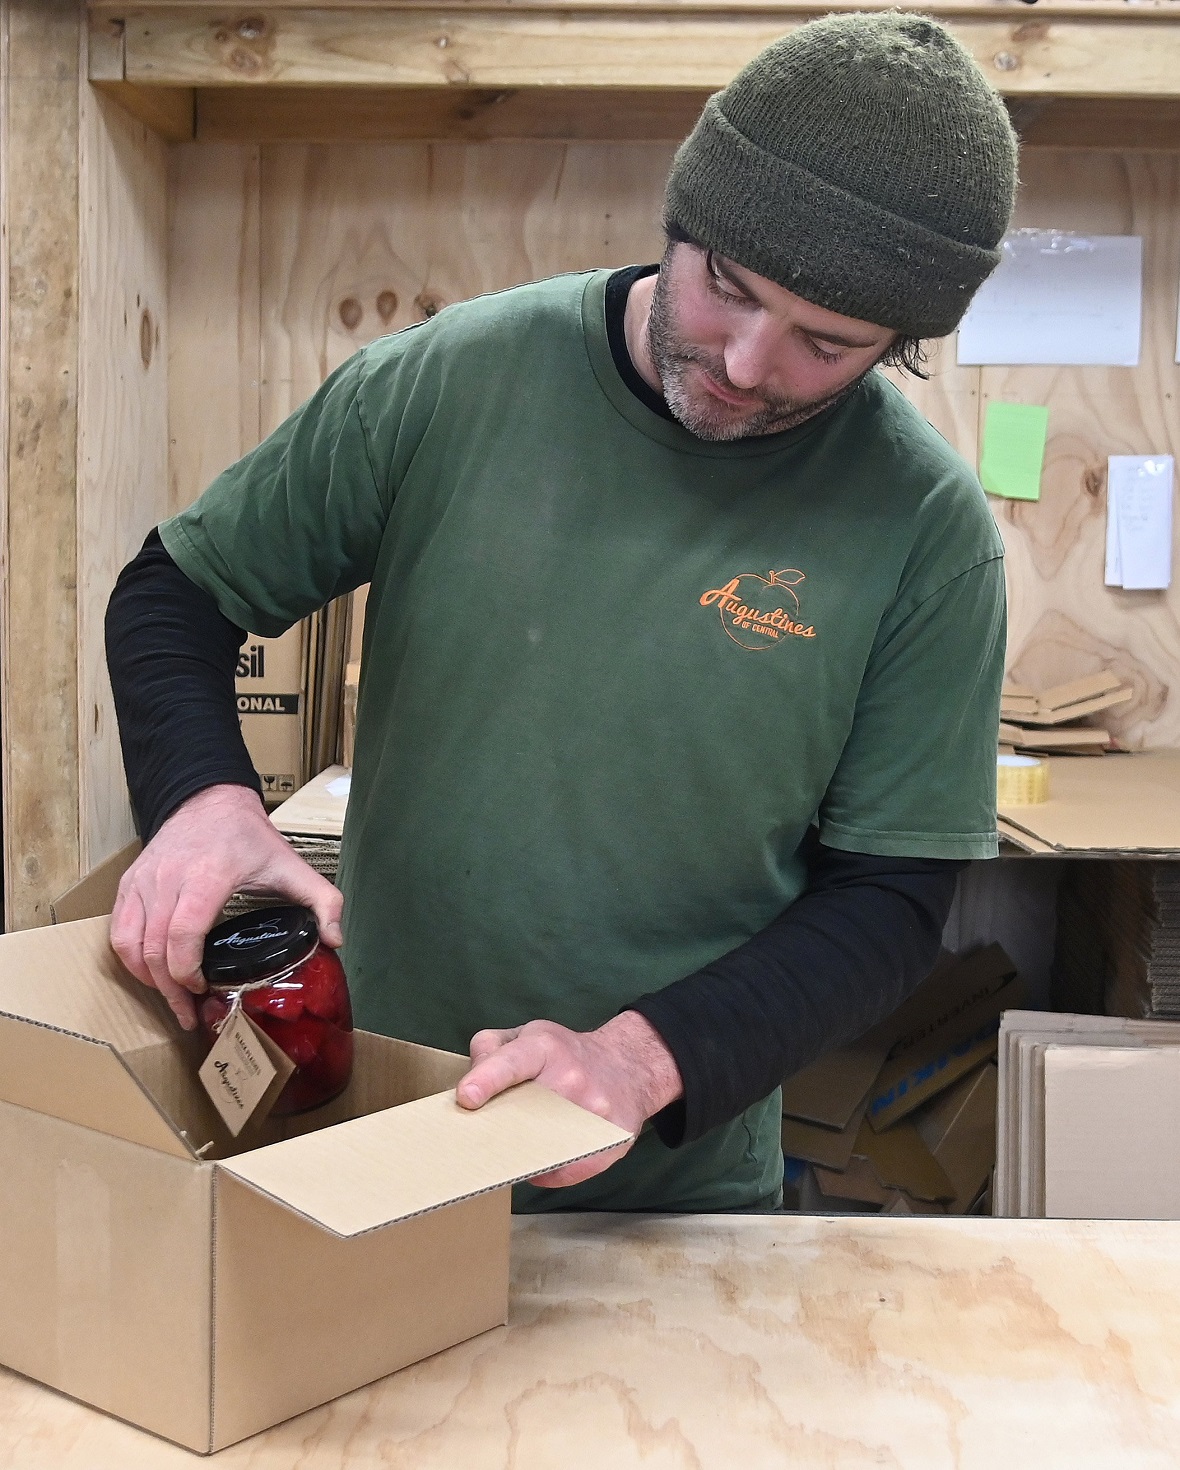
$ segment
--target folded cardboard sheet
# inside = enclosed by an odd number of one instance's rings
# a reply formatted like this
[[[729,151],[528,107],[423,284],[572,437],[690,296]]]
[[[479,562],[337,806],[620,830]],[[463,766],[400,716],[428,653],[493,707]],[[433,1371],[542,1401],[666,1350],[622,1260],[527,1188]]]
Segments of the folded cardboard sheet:
[[[1007,839],[1036,853],[1103,855],[1180,856],[1180,750],[1160,750],[1119,755],[1099,761],[1060,757],[1049,757],[1049,799],[1040,804],[1000,808],[1000,828]]]
[[[829,1054],[784,1083],[782,1137],[784,1153],[811,1166],[817,1195],[843,1209],[852,1202],[919,1211],[965,1213],[978,1206],[995,1162],[996,1038],[1003,1011],[1026,1002],[1026,990],[1000,945],[988,945],[965,956],[943,955],[928,980],[888,1019],[851,1046]]]
[[[472,1113],[458,1107],[451,1090],[468,1063],[450,1054],[358,1031],[354,1078],[343,1096],[323,1109],[230,1137],[196,1080],[200,1041],[179,1035],[162,1001],[123,972],[109,947],[105,918],[0,936],[0,1301],[0,1363],[202,1453],[213,1451],[506,1320],[510,1183],[621,1143],[628,1134],[531,1083]]]
[[[1180,1196],[1180,1158],[1175,1149],[1175,1134],[1166,1135],[1166,1120],[1180,1114],[1180,1023],[1101,1016],[1015,1011],[1005,1016],[1000,1032],[994,1214],[1038,1218],[1051,1214],[1083,1218],[1180,1218],[1172,1209]],[[1168,1054],[1159,1063],[1132,1055],[1158,1051]],[[1128,1170],[1135,1175],[1135,1188],[1128,1188]]]

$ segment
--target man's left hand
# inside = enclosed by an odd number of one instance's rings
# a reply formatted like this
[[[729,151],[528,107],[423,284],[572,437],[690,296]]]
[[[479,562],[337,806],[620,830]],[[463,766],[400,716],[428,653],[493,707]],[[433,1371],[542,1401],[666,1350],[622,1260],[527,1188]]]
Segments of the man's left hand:
[[[548,1021],[533,1021],[517,1029],[479,1031],[471,1041],[472,1068],[456,1086],[459,1105],[472,1109],[482,1106],[489,1098],[521,1082],[534,1079],[561,1096],[637,1135],[644,1122],[683,1094],[682,1080],[672,1054],[650,1023],[637,1012],[624,1011],[593,1032],[576,1032]],[[537,1177],[530,1182],[550,1188],[572,1185],[600,1173],[624,1155],[632,1145],[628,1144]]]

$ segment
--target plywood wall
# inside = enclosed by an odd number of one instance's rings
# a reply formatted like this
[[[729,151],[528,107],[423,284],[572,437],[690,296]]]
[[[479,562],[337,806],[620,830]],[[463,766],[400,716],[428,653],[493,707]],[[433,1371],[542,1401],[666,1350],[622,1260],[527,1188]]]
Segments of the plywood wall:
[[[220,468],[275,425],[357,347],[460,298],[565,270],[656,258],[662,185],[672,151],[669,143],[371,143],[356,144],[190,144],[173,149],[170,265],[170,493],[173,506],[188,503]],[[949,342],[935,355],[933,381],[906,389],[941,431],[976,463],[982,414],[991,399],[1048,404],[1050,433],[1042,501],[1037,504],[992,503],[1008,548],[1011,608],[1010,666],[1032,684],[1067,679],[1112,662],[1135,687],[1136,698],[1113,726],[1130,745],[1180,745],[1180,696],[1171,696],[1172,671],[1180,668],[1180,584],[1170,593],[1127,593],[1102,586],[1106,461],[1110,453],[1180,452],[1176,407],[1180,370],[1173,361],[1180,262],[1180,155],[1027,149],[1018,223],[1145,236],[1147,278],[1143,361],[1137,369],[957,368]]]
[[[82,87],[79,108],[79,386],[77,458],[78,778],[79,871],[84,874],[134,837],[110,683],[102,650],[105,608],[119,571],[138,549],[148,531],[168,512],[167,285],[167,148],[156,135],[87,85]]]

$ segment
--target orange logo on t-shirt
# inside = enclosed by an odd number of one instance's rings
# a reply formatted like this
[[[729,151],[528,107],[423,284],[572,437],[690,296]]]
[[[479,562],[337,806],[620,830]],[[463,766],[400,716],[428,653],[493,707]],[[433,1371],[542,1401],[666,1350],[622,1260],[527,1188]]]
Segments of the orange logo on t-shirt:
[[[706,591],[699,599],[701,607],[717,606],[722,626],[728,636],[741,647],[755,651],[766,649],[787,636],[812,638],[816,636],[815,628],[800,621],[800,602],[794,588],[805,579],[805,574],[795,568],[769,572],[767,577],[752,573],[736,576],[722,587]],[[790,606],[790,612],[781,605],[785,600]]]

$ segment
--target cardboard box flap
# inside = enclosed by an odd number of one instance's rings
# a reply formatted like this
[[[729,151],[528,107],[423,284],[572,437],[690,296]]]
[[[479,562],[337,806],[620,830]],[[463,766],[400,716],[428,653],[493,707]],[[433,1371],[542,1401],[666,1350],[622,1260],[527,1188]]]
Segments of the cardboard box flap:
[[[627,1142],[630,1134],[532,1082],[495,1097],[474,1113],[460,1108],[452,1092],[440,1093],[229,1159],[216,1165],[338,1236],[351,1237],[532,1176]]]
[[[136,839],[102,862],[50,904],[51,917],[56,925],[110,914],[113,909],[120,882],[124,874],[141,852],[142,844]]]
[[[125,1054],[162,1041],[174,1039],[180,1032],[160,995],[137,982],[121,965],[109,945],[109,918],[103,917],[0,935],[0,1014],[105,1043]]]
[[[107,1044],[0,1015],[0,1100],[181,1158],[191,1158],[191,1150],[177,1134],[172,1124],[114,1049]]]

